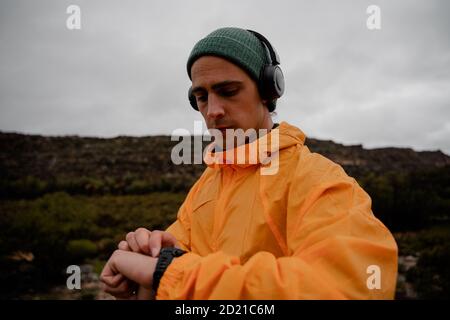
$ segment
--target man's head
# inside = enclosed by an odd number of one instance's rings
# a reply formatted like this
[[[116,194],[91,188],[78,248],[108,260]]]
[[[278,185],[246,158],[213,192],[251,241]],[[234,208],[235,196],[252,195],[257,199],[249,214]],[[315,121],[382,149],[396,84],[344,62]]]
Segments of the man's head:
[[[202,113],[209,128],[230,127],[236,129],[270,129],[272,122],[269,113],[274,110],[276,100],[283,92],[284,87],[281,69],[277,66],[279,60],[271,46],[265,38],[247,30],[236,28],[222,28],[213,32],[196,44],[189,57],[187,65],[188,74],[192,81],[190,95],[191,105]],[[266,81],[261,81],[264,76]]]

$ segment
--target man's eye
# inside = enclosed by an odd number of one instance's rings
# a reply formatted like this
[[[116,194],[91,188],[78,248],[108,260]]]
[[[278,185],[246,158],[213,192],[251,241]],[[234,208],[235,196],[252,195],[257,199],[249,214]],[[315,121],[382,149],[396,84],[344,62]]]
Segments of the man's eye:
[[[225,90],[220,92],[221,95],[225,97],[230,97],[236,95],[238,91],[237,89],[233,90]]]
[[[202,102],[208,101],[207,100],[207,96],[205,95],[200,95],[202,96],[197,96],[197,101]]]

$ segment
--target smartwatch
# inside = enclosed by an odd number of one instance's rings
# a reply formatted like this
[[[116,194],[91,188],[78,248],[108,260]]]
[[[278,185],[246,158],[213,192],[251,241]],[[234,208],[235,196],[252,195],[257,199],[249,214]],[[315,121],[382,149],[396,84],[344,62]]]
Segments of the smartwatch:
[[[155,269],[153,276],[153,283],[152,287],[155,293],[156,293],[159,286],[160,281],[163,275],[167,268],[175,257],[178,257],[186,253],[186,251],[173,247],[165,247],[160,250],[159,257]]]

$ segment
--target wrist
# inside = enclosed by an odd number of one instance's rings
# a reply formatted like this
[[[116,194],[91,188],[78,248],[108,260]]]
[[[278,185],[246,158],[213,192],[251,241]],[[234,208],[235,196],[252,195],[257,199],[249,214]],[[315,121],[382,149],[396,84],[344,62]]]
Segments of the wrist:
[[[153,270],[155,270],[158,258],[156,258],[133,252],[118,250],[116,250],[111,261],[112,265],[111,266],[115,273],[121,274],[126,278],[145,288],[150,289],[152,288],[153,274]]]

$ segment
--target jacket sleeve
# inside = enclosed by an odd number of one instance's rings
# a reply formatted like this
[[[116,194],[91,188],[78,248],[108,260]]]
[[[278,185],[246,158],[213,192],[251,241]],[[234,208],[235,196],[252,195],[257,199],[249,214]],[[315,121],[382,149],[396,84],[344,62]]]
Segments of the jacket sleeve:
[[[327,179],[319,179],[316,185],[306,194],[298,194],[294,191],[290,192],[287,216],[287,229],[285,233],[288,253],[280,258],[264,251],[257,253],[243,264],[238,256],[231,256],[221,251],[215,252],[203,257],[191,252],[173,260],[161,280],[156,299],[393,299],[395,291],[397,271],[397,246],[391,234],[381,222],[372,215],[370,198],[354,179],[342,174],[343,170],[335,168],[323,175]],[[186,217],[188,208],[188,204],[180,211],[179,219],[168,229],[189,248],[189,224]]]

